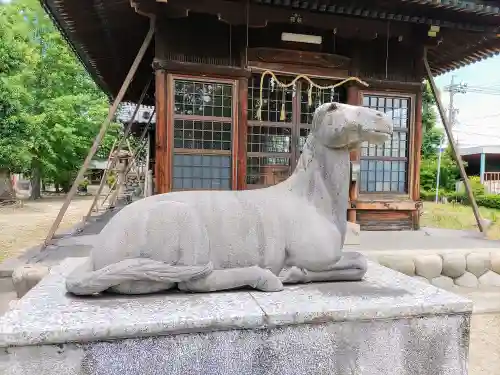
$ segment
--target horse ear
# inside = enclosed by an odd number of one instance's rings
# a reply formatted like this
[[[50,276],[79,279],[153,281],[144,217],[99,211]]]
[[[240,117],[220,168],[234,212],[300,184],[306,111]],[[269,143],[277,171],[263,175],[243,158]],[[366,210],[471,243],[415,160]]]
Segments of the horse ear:
[[[331,103],[329,107],[327,108],[327,112],[332,112],[337,110],[338,108],[337,103],[333,103],[335,102]]]

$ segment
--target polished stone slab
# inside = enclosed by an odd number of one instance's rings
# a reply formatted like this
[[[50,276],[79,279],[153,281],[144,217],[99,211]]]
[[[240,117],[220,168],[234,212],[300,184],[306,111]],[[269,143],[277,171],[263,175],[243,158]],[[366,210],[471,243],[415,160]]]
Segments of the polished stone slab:
[[[52,375],[56,374],[73,375],[238,375],[467,375],[468,338],[469,316],[465,314],[455,314],[391,320],[350,321],[277,327],[269,329],[219,331],[151,337],[150,338],[103,341],[79,344],[46,345],[9,348],[7,352],[0,355],[0,373],[4,375]]]
[[[0,347],[107,340],[206,331],[236,329],[256,329],[295,324],[374,319],[393,319],[405,317],[444,314],[471,313],[472,303],[468,300],[373,263],[369,264],[368,272],[364,281],[347,283],[319,283],[287,287],[284,292],[270,293],[251,291],[221,292],[205,294],[185,294],[177,292],[145,296],[126,296],[108,295],[90,298],[75,297],[66,293],[64,284],[65,276],[85,258],[70,258],[51,270],[50,274],[20,300],[15,307],[0,318]]]
[[[370,262],[365,281],[348,283],[325,283],[291,286],[278,293],[243,291],[203,294],[184,294],[176,292],[146,296],[105,295],[93,298],[79,298],[66,294],[64,286],[65,276],[85,259],[72,257],[51,270],[50,274],[20,300],[0,321],[0,374],[11,375],[140,375],[144,374],[193,375],[359,375],[467,375],[470,316],[473,304],[468,300]]]

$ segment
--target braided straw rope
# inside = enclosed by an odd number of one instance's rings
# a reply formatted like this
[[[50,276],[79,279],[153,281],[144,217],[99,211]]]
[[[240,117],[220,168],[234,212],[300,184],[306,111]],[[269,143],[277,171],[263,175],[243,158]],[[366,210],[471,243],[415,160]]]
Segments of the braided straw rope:
[[[260,92],[259,105],[256,116],[259,121],[261,121],[263,98],[263,91],[264,79],[266,75],[271,75],[273,79],[277,82],[278,86],[282,88],[287,88],[293,86],[301,78],[309,82],[310,86],[309,85],[308,96],[309,105],[312,105],[312,88],[315,87],[321,90],[334,89],[350,81],[355,81],[366,87],[369,84],[356,77],[350,77],[340,82],[333,85],[323,86],[317,84],[312,81],[307,75],[301,74],[295,77],[291,82],[287,84],[283,82],[279,81],[275,74],[271,70],[267,70],[262,73],[261,77],[260,86]],[[284,117],[284,108],[282,108],[282,113],[281,117]],[[284,106],[284,103],[281,105]]]

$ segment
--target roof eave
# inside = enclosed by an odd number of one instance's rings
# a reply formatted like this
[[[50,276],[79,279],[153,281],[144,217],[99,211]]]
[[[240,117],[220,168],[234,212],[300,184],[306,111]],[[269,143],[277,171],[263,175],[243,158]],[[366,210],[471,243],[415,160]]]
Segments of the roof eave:
[[[112,96],[111,91],[109,87],[88,58],[88,55],[82,47],[78,43],[74,43],[69,34],[71,32],[65,28],[63,22],[59,19],[57,11],[54,11],[49,3],[52,0],[40,0],[40,3],[45,12],[48,14],[55,26],[59,31],[70,47],[74,54],[90,75],[94,81],[110,99]]]

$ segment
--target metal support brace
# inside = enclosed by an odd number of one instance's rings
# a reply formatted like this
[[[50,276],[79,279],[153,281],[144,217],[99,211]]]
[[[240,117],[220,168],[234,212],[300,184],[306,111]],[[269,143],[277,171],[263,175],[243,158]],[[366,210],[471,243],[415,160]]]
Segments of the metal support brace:
[[[52,225],[42,246],[42,249],[49,245],[65,214],[70,204],[76,193],[79,182],[83,179],[84,175],[104,136],[111,122],[114,117],[119,105],[123,99],[128,88],[137,71],[138,68],[152,40],[155,29],[155,22],[154,18],[151,18],[150,27],[130,69],[123,83],[108,112],[108,116],[103,123],[85,160],[76,177],[70,190],[67,195],[65,200],[55,220]]]
[[[461,158],[457,151],[457,147],[453,138],[449,122],[436,85],[427,59],[427,46],[424,52],[424,63],[427,75],[434,98],[435,98],[440,115],[454,157],[459,167],[461,177],[463,178],[466,191],[471,204],[478,227],[481,232],[484,232],[484,224],[481,218],[477,204],[470,185],[470,182],[467,175]]]

